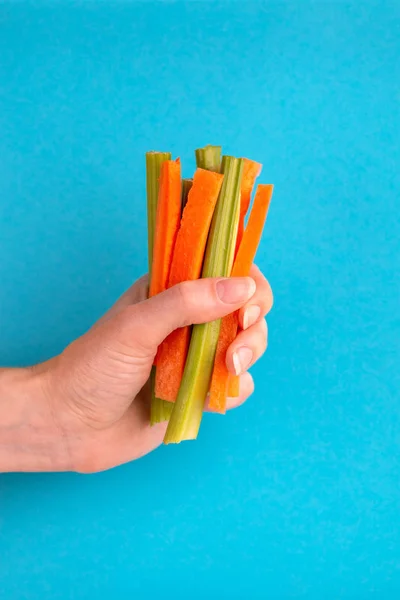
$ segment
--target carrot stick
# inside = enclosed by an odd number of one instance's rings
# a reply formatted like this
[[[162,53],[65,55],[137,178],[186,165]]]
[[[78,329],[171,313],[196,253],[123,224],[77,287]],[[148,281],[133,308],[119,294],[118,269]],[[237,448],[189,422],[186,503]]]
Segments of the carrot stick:
[[[153,256],[152,273],[149,292],[150,297],[165,291],[167,287],[170,270],[172,256],[181,218],[181,172],[180,159],[174,161],[170,160],[166,161],[162,164],[161,171],[158,203],[157,209]]]
[[[238,376],[229,374],[228,381],[227,392],[227,396],[230,397],[235,398],[239,396],[240,392],[240,377]]]
[[[210,389],[210,394],[209,407],[211,411],[224,413],[226,409],[226,399],[229,394],[228,389],[228,383],[230,376],[226,366],[226,352],[233,339],[235,339],[238,325],[236,312],[223,318],[221,324],[214,364]]]
[[[223,175],[203,169],[197,169],[193,179],[193,183],[188,195],[188,200],[183,213],[181,224],[178,232],[171,265],[168,288],[183,281],[198,279],[201,273],[205,248],[212,218],[223,180]]]
[[[244,159],[243,176],[241,188],[241,197],[240,214],[236,250],[237,253],[244,233],[244,225],[245,217],[248,211],[250,204],[252,191],[255,183],[256,178],[260,175],[262,168],[261,164],[246,158]]]
[[[164,438],[164,444],[179,443],[185,439],[196,439],[203,414],[203,410],[210,384],[220,328],[220,319],[205,324],[195,324],[193,328],[182,380]],[[230,156],[224,156],[221,165],[221,172],[225,175],[214,213],[207,242],[201,277],[228,277],[232,269],[237,235],[237,226],[240,210],[240,190],[243,167],[243,160]]]
[[[253,207],[250,214],[249,220],[233,265],[231,276],[236,277],[248,276],[255,257],[262,233],[272,195],[273,185],[258,185]],[[224,413],[226,409],[226,396],[232,392],[238,393],[238,382],[234,377],[227,388],[230,377],[226,364],[226,353],[230,344],[234,341],[237,334],[238,324],[238,313],[233,313],[222,320],[211,385],[209,406],[212,411]]]
[[[148,249],[149,273],[150,279],[153,260],[154,236],[155,231],[156,215],[158,201],[159,185],[159,181],[162,163],[167,160],[171,160],[171,152],[156,152],[152,151],[146,153],[146,180],[147,202],[148,230]]]
[[[146,180],[147,202],[148,224],[148,245],[149,267],[149,278],[151,281],[151,272],[153,261],[153,251],[156,216],[159,192],[159,182],[162,163],[166,160],[171,160],[171,153],[167,152],[146,152]],[[150,377],[150,384],[151,402],[150,421],[151,425],[168,420],[172,411],[170,403],[161,400],[155,397],[154,391],[155,383],[155,369],[153,366]]]
[[[174,331],[167,337],[159,348],[157,356],[157,365],[155,383],[155,392],[157,397],[165,401],[171,402],[175,402],[181,382],[188,350],[190,341],[191,327],[184,327]]]
[[[197,169],[194,176],[193,182],[183,214],[180,228],[176,240],[168,283],[168,288],[184,281],[198,279],[201,273],[206,244],[211,221],[222,183],[223,175],[201,169]],[[172,332],[160,347],[158,352],[155,389],[157,397],[172,402],[176,399],[183,374],[190,338],[190,329],[186,327]]]
[[[256,254],[262,234],[268,210],[272,196],[273,189],[273,185],[267,184],[261,184],[257,186],[256,194],[246,229],[237,254],[234,263],[231,276],[234,277],[248,276]]]

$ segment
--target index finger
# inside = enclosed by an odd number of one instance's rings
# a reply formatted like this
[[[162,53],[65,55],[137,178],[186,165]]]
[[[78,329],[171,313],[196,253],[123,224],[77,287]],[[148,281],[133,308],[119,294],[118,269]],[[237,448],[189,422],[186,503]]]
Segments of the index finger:
[[[252,298],[239,310],[239,322],[242,329],[246,329],[263,318],[271,310],[273,303],[273,295],[271,287],[269,283],[259,268],[253,264],[250,273],[250,277],[256,282],[256,291]]]

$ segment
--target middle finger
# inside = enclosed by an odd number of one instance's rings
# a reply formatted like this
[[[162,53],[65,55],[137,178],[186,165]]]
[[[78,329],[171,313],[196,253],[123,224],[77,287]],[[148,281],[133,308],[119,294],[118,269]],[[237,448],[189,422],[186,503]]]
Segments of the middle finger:
[[[232,374],[239,375],[247,371],[262,355],[265,351],[267,346],[267,337],[268,331],[265,319],[263,319],[248,329],[239,333],[235,340],[228,349],[226,358],[226,362],[228,369]]]

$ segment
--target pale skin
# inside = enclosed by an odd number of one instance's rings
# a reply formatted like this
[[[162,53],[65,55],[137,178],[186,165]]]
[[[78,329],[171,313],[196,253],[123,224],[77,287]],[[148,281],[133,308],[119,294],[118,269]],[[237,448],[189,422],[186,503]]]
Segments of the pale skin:
[[[181,284],[147,301],[148,277],[139,279],[90,330],[71,344],[60,355],[32,368],[0,369],[0,472],[35,471],[73,471],[88,473],[104,470],[136,459],[150,452],[162,443],[166,427],[164,423],[149,427],[149,392],[148,379],[157,347],[172,330],[185,325],[211,321],[237,310],[242,329],[228,350],[226,360],[229,371],[240,375],[240,397],[228,399],[228,410],[240,406],[252,393],[255,386],[248,370],[263,354],[267,345],[267,328],[265,316],[272,307],[272,293],[269,284],[257,267],[253,266],[249,278],[207,279]]]

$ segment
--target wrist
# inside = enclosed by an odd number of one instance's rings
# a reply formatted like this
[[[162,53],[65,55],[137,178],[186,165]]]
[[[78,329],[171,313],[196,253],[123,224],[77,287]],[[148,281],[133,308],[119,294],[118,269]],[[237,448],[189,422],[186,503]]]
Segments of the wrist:
[[[47,368],[44,364],[39,367],[22,369],[0,369],[0,472],[32,471],[62,471],[69,470],[69,459],[63,439],[53,417],[50,403],[45,384]]]

